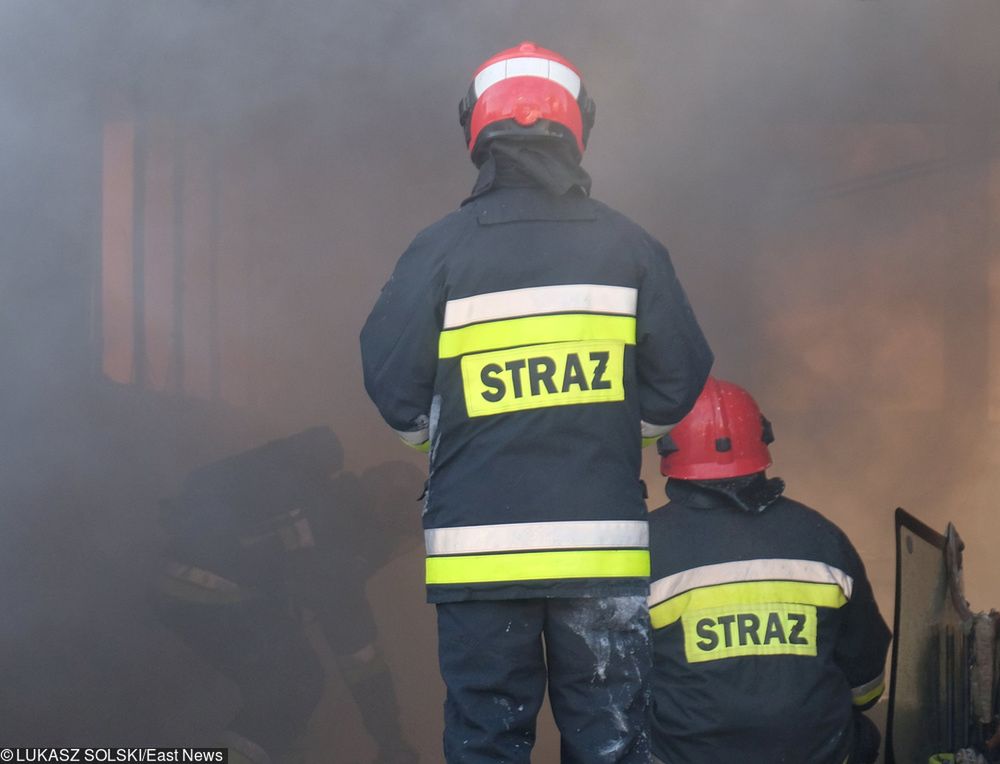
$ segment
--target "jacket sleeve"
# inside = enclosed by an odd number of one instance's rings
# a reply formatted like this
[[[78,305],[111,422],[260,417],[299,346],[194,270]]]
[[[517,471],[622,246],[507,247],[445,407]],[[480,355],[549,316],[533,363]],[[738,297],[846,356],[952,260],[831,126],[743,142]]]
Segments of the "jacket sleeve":
[[[702,389],[712,366],[713,356],[675,273],[667,251],[659,242],[647,236],[646,243],[649,253],[646,271],[640,286],[637,310],[637,363],[640,408],[644,437],[664,433],[690,411]]]
[[[871,708],[884,692],[885,684],[885,663],[891,639],[891,633],[879,611],[863,563],[845,535],[842,540],[850,563],[849,568],[854,581],[850,599],[843,609],[843,619],[834,655],[834,660],[845,676],[851,689],[853,709],[861,711]]]
[[[360,337],[365,387],[385,421],[409,445],[418,447],[427,440],[427,429],[437,365],[438,342],[443,312],[443,257],[429,235],[421,234],[410,246],[398,262],[393,273],[385,285],[362,330]]]

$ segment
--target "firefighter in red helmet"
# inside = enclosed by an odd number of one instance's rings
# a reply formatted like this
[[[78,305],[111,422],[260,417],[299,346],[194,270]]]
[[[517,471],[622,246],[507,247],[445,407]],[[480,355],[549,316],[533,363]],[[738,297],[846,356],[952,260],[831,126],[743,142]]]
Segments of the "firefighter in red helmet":
[[[527,764],[534,741],[536,717],[546,690],[562,737],[562,762],[649,762],[645,683],[649,664],[647,515],[639,478],[642,438],[663,434],[690,410],[707,376],[713,359],[662,245],[634,223],[589,197],[590,179],[580,164],[596,111],[576,67],[553,52],[527,42],[484,61],[459,107],[469,154],[480,171],[471,195],[456,211],[421,233],[402,256],[366,323],[361,336],[366,388],[386,422],[409,444],[430,450],[430,471],[424,517],[428,600],[437,605],[441,672],[446,684],[444,749],[447,762]]]
[[[651,723],[654,756],[665,762],[860,764],[877,759],[880,733],[862,712],[873,705],[884,690],[883,672],[890,634],[878,609],[862,562],[847,536],[818,512],[783,496],[784,481],[764,475],[770,464],[771,426],[747,391],[729,382],[710,378],[690,414],[660,442],[661,472],[669,478],[666,489],[670,502],[650,514],[651,590],[649,600],[654,646]]]

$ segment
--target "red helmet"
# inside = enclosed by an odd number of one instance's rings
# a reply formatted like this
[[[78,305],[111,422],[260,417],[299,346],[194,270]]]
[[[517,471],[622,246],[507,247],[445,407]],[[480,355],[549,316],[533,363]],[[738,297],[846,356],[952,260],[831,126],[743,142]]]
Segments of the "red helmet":
[[[468,92],[459,104],[460,122],[464,129],[466,142],[474,161],[481,163],[480,149],[491,139],[505,135],[528,136],[552,136],[567,139],[582,156],[594,120],[595,105],[583,86],[579,72],[569,61],[558,54],[526,41],[516,47],[500,52],[483,63],[476,71]]]
[[[765,470],[772,462],[767,446],[774,440],[770,423],[761,413],[756,403],[747,391],[733,383],[709,377],[691,412],[658,444],[661,457],[661,474],[674,478],[698,480],[724,479],[748,475]]]

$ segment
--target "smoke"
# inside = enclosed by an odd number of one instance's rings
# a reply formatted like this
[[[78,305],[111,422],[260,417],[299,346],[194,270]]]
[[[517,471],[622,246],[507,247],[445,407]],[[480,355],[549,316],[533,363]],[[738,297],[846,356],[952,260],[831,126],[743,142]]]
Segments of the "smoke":
[[[966,534],[970,597],[976,608],[997,604],[989,533],[997,460],[996,255],[998,247],[1000,6],[990,0],[847,0],[805,4],[791,0],[444,3],[221,0],[61,2],[9,0],[0,7],[0,302],[4,324],[0,459],[3,495],[4,596],[13,608],[0,631],[7,654],[20,663],[5,729],[34,744],[120,744],[209,732],[236,702],[224,682],[210,678],[143,610],[143,587],[163,546],[153,518],[155,504],[196,464],[317,423],[331,424],[341,436],[352,471],[406,455],[380,422],[361,388],[357,335],[379,288],[416,232],[457,206],[474,181],[457,122],[457,102],[483,58],[527,38],[560,51],[580,66],[599,111],[585,165],[594,178],[594,195],[631,216],[665,242],[717,356],[717,374],[748,386],[776,425],[775,471],[789,482],[789,494],[814,505],[846,529],[865,558],[886,617],[891,614],[891,510],[900,504],[940,529],[949,518]],[[381,571],[368,589],[401,696],[404,728],[433,760],[439,717],[426,688],[436,688],[432,610],[420,604],[420,555],[414,552]],[[334,679],[310,739],[352,762],[369,755],[350,700]],[[138,155],[144,172],[140,195],[108,170],[117,156],[134,182]],[[662,482],[651,453],[643,473],[656,507]],[[143,252],[141,300],[134,289],[136,246]],[[143,342],[134,343],[138,298]],[[543,735],[538,756],[555,752]]]

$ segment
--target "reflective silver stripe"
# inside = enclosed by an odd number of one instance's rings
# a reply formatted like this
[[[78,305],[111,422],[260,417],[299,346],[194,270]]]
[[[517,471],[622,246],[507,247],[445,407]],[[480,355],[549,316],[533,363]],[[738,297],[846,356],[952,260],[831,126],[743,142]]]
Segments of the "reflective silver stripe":
[[[407,445],[413,446],[417,446],[427,441],[429,437],[429,428],[425,427],[415,431],[403,431],[393,430]]]
[[[655,425],[641,420],[641,438],[656,438],[668,433],[672,430],[675,425],[674,424],[666,425]]]
[[[277,529],[278,536],[281,540],[285,550],[290,552],[295,550],[315,547],[315,541],[308,518],[300,518],[290,525],[282,526]]]
[[[568,91],[575,100],[579,97],[581,82],[579,75],[568,67],[558,62],[538,57],[525,56],[502,60],[488,66],[476,75],[474,81],[474,89],[477,99],[491,86],[508,78],[523,76],[532,76],[550,80],[560,85]]]
[[[501,524],[430,529],[425,531],[425,542],[428,555],[478,554],[547,549],[634,548],[646,548],[648,544],[648,522],[642,521],[575,521]]]
[[[702,566],[659,579],[651,584],[649,602],[652,606],[692,589],[721,584],[754,581],[778,580],[814,583],[833,583],[839,586],[846,598],[850,599],[853,587],[853,578],[836,567],[818,561],[787,559],[755,559]]]
[[[856,687],[851,688],[852,698],[859,698],[871,693],[884,685],[885,676],[883,671],[876,677],[870,681]]]
[[[175,561],[168,561],[165,566],[165,573],[171,578],[187,582],[202,588],[221,592],[234,593],[240,590],[239,585],[232,581],[210,571],[196,566],[184,565]]]
[[[479,322],[533,315],[578,311],[635,316],[637,304],[637,288],[589,284],[574,284],[526,288],[482,294],[454,300],[449,300],[446,304],[443,329],[450,329]]]

